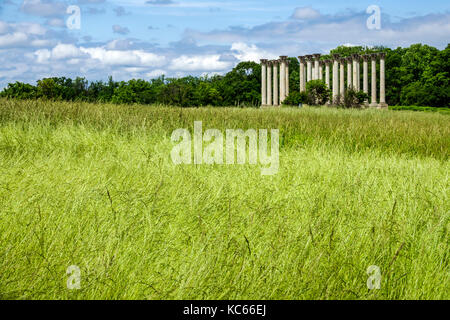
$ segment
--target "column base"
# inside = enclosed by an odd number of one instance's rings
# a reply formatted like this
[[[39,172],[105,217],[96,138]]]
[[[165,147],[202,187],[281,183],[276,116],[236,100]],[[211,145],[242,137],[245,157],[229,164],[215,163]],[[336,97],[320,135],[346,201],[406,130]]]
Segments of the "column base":
[[[379,106],[379,104],[377,103],[370,103],[369,106],[370,107],[378,108]]]
[[[378,108],[383,109],[388,109],[388,104],[386,103],[380,103],[378,106]]]

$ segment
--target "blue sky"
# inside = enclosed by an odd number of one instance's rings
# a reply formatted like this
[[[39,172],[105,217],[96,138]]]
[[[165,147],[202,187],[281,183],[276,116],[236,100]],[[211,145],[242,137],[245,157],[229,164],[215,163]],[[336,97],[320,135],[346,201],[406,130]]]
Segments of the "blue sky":
[[[239,1],[197,0],[0,0],[0,89],[10,82],[19,81],[33,83],[40,78],[54,76],[83,76],[91,80],[105,80],[110,74],[117,80],[127,80],[133,78],[149,79],[164,74],[177,77],[187,75],[224,74],[241,61],[274,58],[281,55],[295,56],[314,53],[325,53],[339,45],[383,45],[391,47],[406,46],[421,42],[444,49],[450,41],[450,6],[448,1],[427,0],[391,1],[372,0],[368,1],[339,1],[245,0]],[[381,30],[367,29],[366,21],[371,16],[365,10],[373,4],[381,9]],[[80,7],[80,29],[69,29],[66,24],[70,14],[66,13],[67,7],[73,5]]]

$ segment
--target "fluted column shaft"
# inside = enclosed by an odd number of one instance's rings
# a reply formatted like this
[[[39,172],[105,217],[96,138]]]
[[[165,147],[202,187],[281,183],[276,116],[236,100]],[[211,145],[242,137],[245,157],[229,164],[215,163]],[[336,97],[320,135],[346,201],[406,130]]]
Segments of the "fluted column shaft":
[[[305,61],[304,57],[299,57],[300,65],[300,72],[299,76],[300,80],[300,92],[301,92],[305,91],[306,86],[305,71]]]
[[[377,56],[376,54],[372,54],[371,57],[371,105],[372,107],[376,107],[377,105],[377,75],[376,62]]]
[[[318,80],[323,80],[323,64],[322,60],[319,64],[319,76]]]
[[[325,82],[329,90],[330,88],[330,60],[326,60],[325,63]]]
[[[332,87],[333,103],[337,103],[339,91],[339,83],[338,85],[339,79],[338,73],[339,71],[339,65],[338,58],[339,60],[339,55],[333,55],[333,60],[334,58],[333,65],[333,73],[332,78],[333,76]]]
[[[267,104],[267,60],[263,59],[261,59],[261,102],[262,106],[268,105]]]
[[[380,56],[380,106],[383,108],[387,108],[388,106],[386,102],[386,98],[385,94],[386,90],[385,85],[385,53],[381,53]]]
[[[310,82],[312,79],[312,65],[311,56],[306,56],[307,60],[307,82]]]
[[[285,79],[285,97],[288,97],[290,92],[289,84],[290,86],[289,79],[289,60],[286,61]]]
[[[280,67],[280,103],[281,105],[284,101],[286,97],[286,58],[288,57],[284,56],[281,56],[280,59],[281,62]]]
[[[368,84],[368,64],[369,56],[365,55],[363,57],[363,91],[367,94],[369,93]],[[366,105],[368,102],[366,99],[365,101]]]
[[[320,54],[315,54],[313,55],[314,59],[314,80],[316,80],[320,79],[319,72],[319,66]]]
[[[358,72],[357,65],[357,55],[353,55],[353,78],[352,83],[354,90],[358,90],[357,73]]]
[[[272,62],[270,61],[266,64],[268,64],[267,71],[267,105],[271,106],[272,104]]]
[[[279,104],[279,98],[278,94],[279,89],[278,84],[278,68],[279,62],[280,61],[277,60],[273,61],[273,105],[278,106]]]
[[[344,97],[345,93],[345,63],[344,65],[345,59],[341,59],[340,62],[340,91],[341,101]]]
[[[347,58],[347,88],[350,89],[352,88],[352,60],[351,58]]]

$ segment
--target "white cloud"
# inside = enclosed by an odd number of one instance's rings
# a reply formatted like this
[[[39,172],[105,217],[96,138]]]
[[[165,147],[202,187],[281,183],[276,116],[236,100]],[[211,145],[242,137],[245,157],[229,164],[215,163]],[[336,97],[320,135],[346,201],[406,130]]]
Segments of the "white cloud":
[[[276,59],[277,55],[264,50],[260,49],[255,45],[250,45],[250,46],[245,43],[241,42],[237,42],[232,44],[231,49],[233,55],[240,61],[253,61],[259,63],[260,59]]]
[[[221,61],[220,58],[221,57],[218,53],[214,55],[190,55],[192,56],[183,55],[177,58],[173,59],[169,67],[170,70],[181,71],[218,71],[226,69],[231,67],[231,63],[226,61]]]
[[[7,34],[0,36],[0,48],[3,47],[7,47],[25,45],[27,42],[28,38],[26,34],[22,32],[16,32],[11,34]]]
[[[130,50],[126,51],[112,50],[108,50],[104,48],[100,47],[88,48],[81,47],[80,50],[85,53],[89,54],[90,57],[97,60],[103,64],[108,65],[115,65],[138,66],[155,67],[163,65],[165,62],[165,57],[157,55],[153,53],[146,52],[142,50]]]
[[[45,1],[37,0],[24,0],[21,6],[21,11],[27,14],[46,17],[52,16],[65,15],[66,5],[61,2],[56,2],[49,0]]]
[[[75,46],[71,44],[59,44],[52,49],[52,53],[51,55],[53,59],[59,59],[76,58],[81,56],[82,55],[82,51],[78,48]]]
[[[0,34],[3,34],[8,32],[9,28],[8,24],[3,21],[0,21]]]
[[[302,20],[311,20],[319,18],[321,16],[320,12],[310,7],[303,7],[299,8],[296,8],[292,16],[292,18]]]

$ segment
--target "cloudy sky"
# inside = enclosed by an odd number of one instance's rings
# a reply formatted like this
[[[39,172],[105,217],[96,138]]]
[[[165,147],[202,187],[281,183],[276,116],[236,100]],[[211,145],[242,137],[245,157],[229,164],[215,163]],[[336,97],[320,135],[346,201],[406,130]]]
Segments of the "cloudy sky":
[[[339,45],[383,45],[391,47],[404,46],[421,42],[443,49],[450,41],[450,2],[441,0],[413,0],[403,1],[381,0],[323,0],[319,1],[287,0],[101,0],[0,0],[0,89],[10,82],[19,81],[34,83],[38,79],[53,76],[83,76],[90,80],[106,80],[110,74],[117,80],[136,78],[150,79],[163,74],[176,77],[188,75],[224,74],[239,62],[250,60],[257,61],[261,58],[274,58],[280,55],[295,56],[314,53],[325,53]],[[367,23],[374,11],[367,9],[372,6],[380,7],[381,25],[379,29],[368,28]]]

